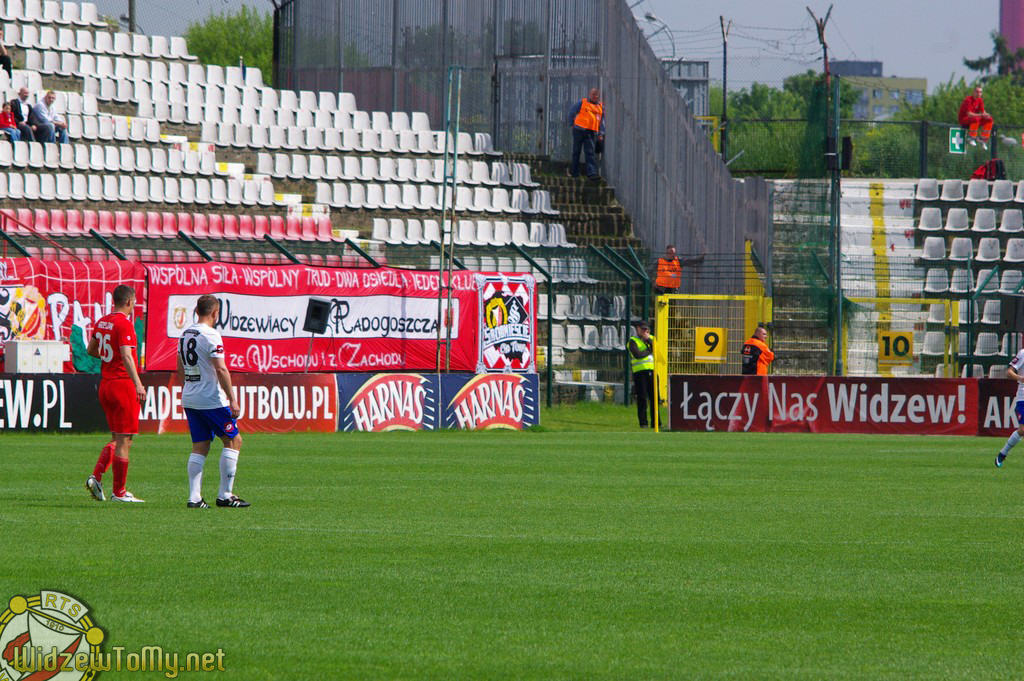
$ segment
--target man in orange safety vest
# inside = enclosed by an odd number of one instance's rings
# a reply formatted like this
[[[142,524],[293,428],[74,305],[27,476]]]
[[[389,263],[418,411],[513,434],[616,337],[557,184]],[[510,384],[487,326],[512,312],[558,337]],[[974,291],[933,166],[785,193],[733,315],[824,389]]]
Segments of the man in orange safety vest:
[[[585,170],[587,177],[593,180],[598,179],[598,172],[595,154],[595,144],[599,141],[603,143],[605,132],[605,125],[603,105],[600,99],[600,92],[596,87],[589,91],[588,97],[575,104],[570,111],[570,118],[573,124],[573,140],[572,159],[569,174],[573,177],[578,177],[580,169],[580,152],[585,154]]]

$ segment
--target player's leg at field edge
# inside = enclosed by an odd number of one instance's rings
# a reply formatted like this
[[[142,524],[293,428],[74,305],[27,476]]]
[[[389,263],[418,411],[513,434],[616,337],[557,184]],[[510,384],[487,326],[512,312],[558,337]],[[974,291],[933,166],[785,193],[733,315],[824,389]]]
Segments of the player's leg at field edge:
[[[93,476],[98,481],[102,481],[102,477],[110,467],[115,447],[116,436],[111,432],[111,440],[102,448],[93,472]]]
[[[201,486],[202,480],[202,474],[208,452],[211,444],[210,440],[195,442],[192,445],[192,450],[188,460],[189,492],[189,502],[193,503],[197,503],[202,500]]]
[[[237,468],[237,462],[242,441],[241,434],[236,431],[234,437],[220,436],[223,446],[220,461],[220,486],[218,494],[218,499],[230,499],[233,495],[233,484]]]
[[[1022,425],[1012,433],[998,454],[996,460],[996,466],[1000,468],[1012,448],[1020,442],[1024,437],[1024,425]]]
[[[114,483],[113,492],[115,496],[124,497],[126,491],[125,487],[129,462],[129,455],[133,440],[134,435],[126,434],[114,434],[115,444],[112,464],[114,471]]]

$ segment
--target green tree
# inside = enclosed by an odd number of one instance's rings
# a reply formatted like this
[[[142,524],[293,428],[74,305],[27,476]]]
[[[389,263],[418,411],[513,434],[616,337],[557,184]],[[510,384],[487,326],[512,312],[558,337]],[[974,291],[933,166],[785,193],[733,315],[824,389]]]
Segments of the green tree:
[[[189,49],[203,64],[229,66],[238,64],[239,57],[244,58],[246,66],[260,68],[265,82],[272,83],[273,35],[273,15],[242,5],[236,14],[224,13],[212,14],[203,21],[190,24],[185,34]]]
[[[1024,82],[1024,47],[1019,48],[1015,51],[1010,50],[1005,37],[994,30],[990,35],[993,41],[993,51],[991,55],[974,59],[964,58],[963,62],[965,66],[982,74],[980,80],[986,82],[995,77],[1010,76],[1018,85]],[[994,68],[995,73],[991,74]]]

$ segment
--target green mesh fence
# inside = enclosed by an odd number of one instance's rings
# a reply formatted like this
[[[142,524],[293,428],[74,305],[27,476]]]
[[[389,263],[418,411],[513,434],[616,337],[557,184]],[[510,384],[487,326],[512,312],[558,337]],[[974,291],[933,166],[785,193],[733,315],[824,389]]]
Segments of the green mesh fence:
[[[853,146],[851,168],[843,174],[854,177],[891,178],[914,178],[923,177],[968,179],[979,166],[992,158],[1000,158],[1005,164],[1008,178],[1012,180],[1024,179],[1024,126],[996,126],[993,130],[989,149],[967,145],[964,153],[950,153],[950,124],[921,121],[879,121],[843,120],[840,124],[840,136],[850,136]],[[823,178],[827,174],[823,163],[825,123],[818,119],[730,120],[730,156],[736,156],[729,169],[736,175],[762,175],[774,178]]]

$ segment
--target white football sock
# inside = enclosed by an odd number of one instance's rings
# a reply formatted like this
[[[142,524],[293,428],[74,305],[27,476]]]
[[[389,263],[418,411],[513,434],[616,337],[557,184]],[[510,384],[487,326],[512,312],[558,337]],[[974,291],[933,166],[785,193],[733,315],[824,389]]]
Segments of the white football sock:
[[[1020,442],[1022,438],[1018,431],[1014,431],[1008,439],[1001,450],[1001,452],[1004,456],[1008,455],[1009,451],[1016,445]]]
[[[187,469],[189,478],[190,502],[198,502],[202,499],[201,488],[202,475],[206,457],[197,453],[191,453],[188,459]]]
[[[220,481],[219,498],[224,499],[230,498],[232,494],[233,482],[235,477],[239,452],[238,450],[223,448],[220,460]]]

